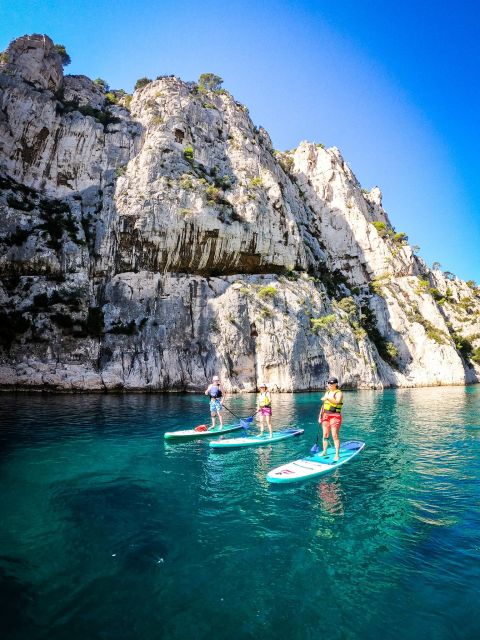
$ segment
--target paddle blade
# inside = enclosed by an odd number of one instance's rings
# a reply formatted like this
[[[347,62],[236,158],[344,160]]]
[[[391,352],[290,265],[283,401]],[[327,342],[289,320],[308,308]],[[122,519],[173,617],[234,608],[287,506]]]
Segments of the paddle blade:
[[[310,452],[314,454],[314,453],[318,453],[320,450],[320,448],[316,442],[312,447],[310,451]]]
[[[241,425],[244,430],[248,431],[252,419],[241,419],[240,422]]]

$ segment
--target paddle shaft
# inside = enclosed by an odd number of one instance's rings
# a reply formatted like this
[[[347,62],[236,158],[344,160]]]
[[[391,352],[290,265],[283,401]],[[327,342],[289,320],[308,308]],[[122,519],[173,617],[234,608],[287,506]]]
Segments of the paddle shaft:
[[[222,407],[226,409],[228,411],[235,417],[240,420],[245,420],[249,418],[252,418],[261,410],[259,409],[253,414],[247,418],[243,418],[239,416],[228,408],[226,405],[222,404]]]
[[[317,429],[317,434],[315,444],[311,447],[311,452],[315,452],[319,450],[318,443],[319,436],[321,427],[323,429],[322,425],[323,413],[323,404],[322,407],[320,414],[319,425]]]

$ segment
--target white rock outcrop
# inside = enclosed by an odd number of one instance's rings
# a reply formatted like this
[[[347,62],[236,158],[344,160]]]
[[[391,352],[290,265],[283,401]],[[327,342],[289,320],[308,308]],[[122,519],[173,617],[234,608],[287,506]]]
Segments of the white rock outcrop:
[[[63,76],[60,57],[48,36],[26,36],[13,42],[2,57],[0,69],[0,300],[1,304],[0,379],[1,387],[71,390],[200,390],[216,371],[231,391],[254,391],[259,377],[284,391],[319,389],[329,374],[336,374],[345,386],[372,388],[477,382],[480,371],[480,292],[475,286],[428,267],[415,255],[404,234],[395,232],[382,206],[381,190],[363,191],[338,150],[303,142],[293,152],[274,152],[267,132],[254,126],[245,107],[226,92],[207,91],[174,77],[159,78],[112,105],[100,88],[85,76]]]

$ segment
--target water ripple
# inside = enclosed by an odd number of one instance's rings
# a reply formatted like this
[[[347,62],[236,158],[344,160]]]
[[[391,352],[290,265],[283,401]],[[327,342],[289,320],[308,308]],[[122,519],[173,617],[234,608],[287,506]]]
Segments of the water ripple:
[[[214,454],[203,440],[171,445],[164,442],[162,433],[208,421],[208,405],[201,396],[78,396],[4,395],[0,415],[0,509],[2,514],[0,549],[0,616],[7,629],[16,628],[15,639],[138,638],[277,638],[279,633],[288,638],[394,638],[480,638],[480,629],[475,616],[480,588],[480,465],[480,389],[459,388],[347,392],[342,437],[363,439],[368,444],[360,457],[328,476],[299,485],[274,487],[264,477],[271,468],[307,454],[317,437],[320,394],[275,395],[273,409],[276,426],[303,426],[305,435],[273,446]],[[233,411],[244,416],[253,413],[254,396],[238,396],[228,400]]]

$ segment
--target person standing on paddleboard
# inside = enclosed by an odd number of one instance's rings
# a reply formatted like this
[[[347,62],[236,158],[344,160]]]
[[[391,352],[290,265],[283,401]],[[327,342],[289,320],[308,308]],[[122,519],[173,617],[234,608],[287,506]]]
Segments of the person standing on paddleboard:
[[[259,388],[260,394],[257,403],[257,409],[259,413],[260,419],[260,436],[263,436],[264,430],[264,420],[266,423],[267,427],[269,431],[270,439],[272,436],[272,431],[271,418],[272,414],[271,403],[271,397],[266,383],[260,383]]]
[[[334,461],[339,461],[339,456],[340,444],[339,433],[342,421],[342,417],[341,412],[343,404],[343,393],[338,388],[338,379],[334,377],[330,377],[327,382],[327,390],[322,399],[323,402],[319,417],[319,422],[322,426],[323,436],[323,451],[321,456],[327,456],[328,440],[331,431],[336,451]]]
[[[222,406],[224,398],[224,394],[221,387],[220,381],[218,376],[213,376],[211,384],[206,389],[205,393],[210,399],[210,411],[212,423],[211,429],[215,429],[216,417],[218,417],[220,425],[219,430],[223,429],[223,422],[221,412],[223,407]]]

